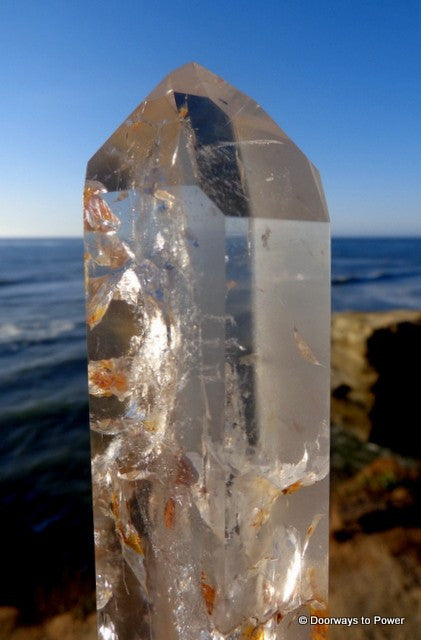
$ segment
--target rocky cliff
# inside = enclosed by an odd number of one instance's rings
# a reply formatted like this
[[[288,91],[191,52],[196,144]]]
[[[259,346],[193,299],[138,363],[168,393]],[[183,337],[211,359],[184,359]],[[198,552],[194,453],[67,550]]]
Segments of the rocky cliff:
[[[421,361],[421,311],[399,311],[364,313],[355,312],[339,313],[332,317],[332,424],[348,429],[365,441],[369,440],[403,454],[414,456],[419,446],[421,422],[421,406],[419,400],[421,389],[420,365]]]

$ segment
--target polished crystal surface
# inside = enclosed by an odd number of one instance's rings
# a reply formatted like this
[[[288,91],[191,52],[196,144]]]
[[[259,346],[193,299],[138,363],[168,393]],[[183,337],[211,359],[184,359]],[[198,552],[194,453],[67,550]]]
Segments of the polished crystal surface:
[[[84,197],[89,378],[97,584],[98,628],[100,640],[267,640],[324,637],[324,629],[297,625],[297,614],[325,610],[327,586],[328,434],[330,267],[328,214],[317,170],[271,118],[255,102],[195,62],[171,72],[89,160]]]

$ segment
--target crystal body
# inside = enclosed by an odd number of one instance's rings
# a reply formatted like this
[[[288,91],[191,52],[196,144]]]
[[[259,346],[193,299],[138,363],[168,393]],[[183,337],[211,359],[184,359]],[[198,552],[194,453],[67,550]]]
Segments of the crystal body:
[[[329,428],[330,254],[328,214],[318,173],[305,156],[256,103],[201,66],[191,63],[172,72],[114,133],[89,162],[84,196],[90,403],[99,639],[121,640],[263,640],[311,638],[311,628],[297,625],[297,614],[324,610],[327,587],[327,540]]]

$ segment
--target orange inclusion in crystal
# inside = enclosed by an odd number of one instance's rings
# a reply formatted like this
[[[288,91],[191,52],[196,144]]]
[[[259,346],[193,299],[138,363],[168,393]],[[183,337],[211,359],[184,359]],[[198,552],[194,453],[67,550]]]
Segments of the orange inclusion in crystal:
[[[175,483],[177,485],[191,486],[197,482],[198,478],[198,474],[191,462],[186,456],[181,456],[177,463],[177,473]]]
[[[204,601],[206,608],[208,614],[211,615],[214,609],[215,595],[216,592],[214,587],[211,586],[205,582],[206,576],[202,570],[201,579],[201,589],[202,597]]]
[[[254,625],[247,625],[247,627],[242,631],[241,640],[264,640],[264,630],[262,626],[255,627]]]
[[[173,498],[169,498],[166,503],[164,512],[165,516],[165,523],[167,528],[171,528],[174,526],[175,518],[175,502]]]
[[[231,290],[237,287],[238,282],[234,280],[230,280],[226,282],[226,286],[227,290]]]
[[[119,520],[119,506],[118,499],[116,493],[113,493],[111,498],[112,502],[112,508],[113,514],[116,520]]]
[[[104,316],[107,309],[107,306],[99,306],[87,319],[87,324],[91,327],[95,326],[102,318]]]
[[[326,617],[328,614],[328,607],[326,602],[323,597],[319,593],[316,584],[316,572],[314,567],[310,567],[308,570],[308,575],[311,588],[313,593],[312,596],[314,600],[313,604],[309,604],[308,608],[310,615],[314,615],[318,617]],[[324,624],[311,625],[311,640],[327,640],[328,636],[328,625]]]
[[[260,527],[263,523],[265,519],[265,511],[262,509],[258,509],[256,516],[256,517],[252,523],[252,526],[255,527]]]
[[[157,423],[158,422],[154,419],[150,419],[148,420],[144,420],[143,425],[144,423],[145,428],[148,432],[152,432],[156,431]]]
[[[123,392],[127,390],[127,378],[121,373],[117,373],[112,370],[112,364],[110,360],[102,360],[102,370],[95,370],[90,376],[90,383],[98,387],[103,390],[105,396],[112,396],[112,389],[115,389],[120,392]]]
[[[140,536],[137,532],[131,532],[127,535],[119,529],[123,539],[126,545],[132,549],[140,555],[144,555],[144,551]]]
[[[324,623],[320,624],[316,623],[318,624],[311,625],[311,640],[327,640],[328,636],[328,625]],[[327,608],[321,608],[309,607],[310,614],[319,617],[326,617],[327,613]]]
[[[298,490],[301,486],[301,482],[299,481],[296,482],[290,485],[284,489],[282,491],[283,494],[291,494]]]
[[[131,529],[127,534],[125,531],[123,525],[120,518],[119,511],[119,506],[118,499],[116,493],[112,493],[112,509],[115,520],[116,526],[118,533],[125,544],[130,548],[140,555],[144,555],[144,551],[141,539],[139,534],[135,531]]]
[[[100,190],[96,187],[89,185],[85,187],[83,196],[84,212],[84,223],[86,231],[101,231],[105,232],[117,229],[121,221],[114,215],[106,201],[100,195]]]

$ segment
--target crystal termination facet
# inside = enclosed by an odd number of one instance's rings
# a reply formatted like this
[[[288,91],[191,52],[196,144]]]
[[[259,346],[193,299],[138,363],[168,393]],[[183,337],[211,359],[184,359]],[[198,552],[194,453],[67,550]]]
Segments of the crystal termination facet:
[[[330,266],[328,214],[317,170],[269,116],[256,103],[198,64],[191,63],[172,72],[110,137],[89,162],[84,196],[89,377],[99,638],[110,640],[266,640],[310,638],[311,630],[296,623],[298,612],[324,611],[327,590],[328,514]]]

